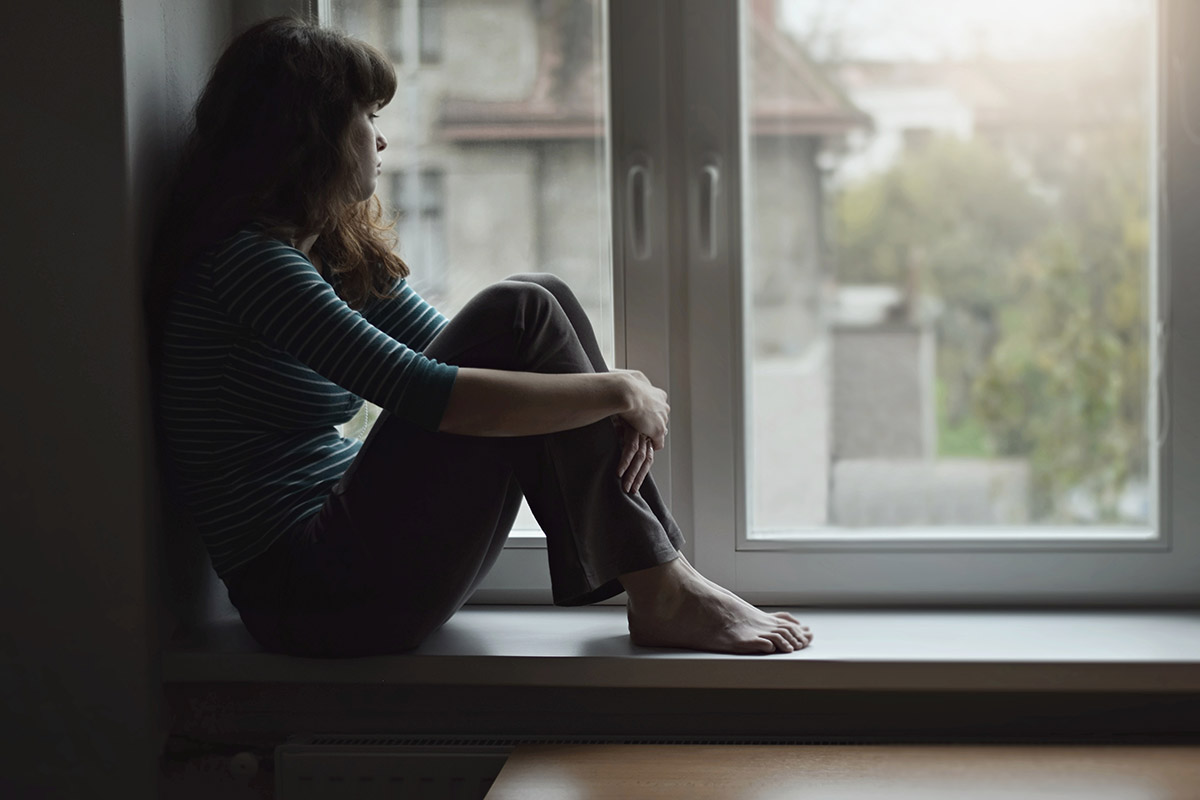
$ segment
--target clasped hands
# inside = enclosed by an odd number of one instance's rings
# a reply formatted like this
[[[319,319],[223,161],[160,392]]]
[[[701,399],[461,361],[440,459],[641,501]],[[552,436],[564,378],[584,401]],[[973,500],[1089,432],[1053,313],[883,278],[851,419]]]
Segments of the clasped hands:
[[[655,449],[650,438],[636,430],[619,417],[612,417],[612,421],[621,442],[620,457],[618,465],[618,474],[621,479],[623,489],[629,493],[636,493],[647,475],[653,462]]]
[[[623,373],[632,390],[630,408],[625,412],[611,418],[620,442],[620,457],[618,463],[618,471],[624,491],[636,494],[653,464],[654,451],[662,449],[665,445],[670,408],[666,393],[652,384],[643,373],[637,370],[616,369],[612,371]]]

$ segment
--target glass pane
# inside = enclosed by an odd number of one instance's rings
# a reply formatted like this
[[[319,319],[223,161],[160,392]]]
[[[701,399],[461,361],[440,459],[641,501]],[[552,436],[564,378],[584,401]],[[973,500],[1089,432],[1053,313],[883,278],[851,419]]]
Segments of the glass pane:
[[[1155,9],[1154,0],[856,0],[744,0],[745,274],[749,531],[753,538],[832,527],[979,526],[1144,527],[1153,521],[1150,350],[1151,138]]]
[[[568,282],[588,313],[609,364],[613,357],[613,306],[607,126],[607,55],[603,24],[607,11],[604,0],[457,0],[334,0],[332,25],[373,44],[393,57],[400,85],[394,99],[380,114],[379,127],[389,139],[378,193],[383,204],[398,213],[399,253],[413,271],[409,284],[450,318],[479,290],[516,272],[553,272]],[[523,506],[516,529],[537,530],[531,513]],[[347,435],[366,436],[361,418],[347,425]],[[362,414],[377,417],[378,409],[365,409]],[[423,58],[401,57],[409,53],[423,53]]]

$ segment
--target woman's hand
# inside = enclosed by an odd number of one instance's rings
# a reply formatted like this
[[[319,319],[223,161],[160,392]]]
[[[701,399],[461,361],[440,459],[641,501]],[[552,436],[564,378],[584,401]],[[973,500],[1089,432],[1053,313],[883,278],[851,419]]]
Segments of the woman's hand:
[[[632,428],[619,417],[613,417],[612,421],[621,443],[621,453],[618,465],[618,473],[625,491],[632,494],[638,491],[653,463],[654,451],[649,438]]]
[[[667,401],[666,392],[654,386],[643,373],[637,370],[611,370],[625,377],[630,390],[628,410],[618,415],[627,425],[648,438],[654,451],[660,450],[664,447],[668,428],[670,406]]]
[[[624,490],[630,493],[637,492],[649,471],[652,464],[654,451],[662,449],[665,443],[669,418],[669,406],[666,393],[651,384],[644,374],[635,370],[616,370],[625,374],[632,388],[633,401],[631,410],[612,418],[621,443],[621,453],[618,465],[618,471]]]

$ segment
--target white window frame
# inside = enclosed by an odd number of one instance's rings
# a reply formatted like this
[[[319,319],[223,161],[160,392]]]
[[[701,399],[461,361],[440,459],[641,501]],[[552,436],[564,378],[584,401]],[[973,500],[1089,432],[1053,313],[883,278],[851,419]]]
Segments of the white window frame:
[[[741,3],[722,0],[610,0],[607,24],[610,58],[614,301],[618,366],[638,367],[672,394],[672,433],[667,449],[657,456],[653,474],[689,541],[684,551],[704,573],[755,603],[779,605],[1191,605],[1200,599],[1200,492],[1188,490],[1200,471],[1200,353],[1168,344],[1200,336],[1200,315],[1189,315],[1183,298],[1200,296],[1200,275],[1181,267],[1200,258],[1200,226],[1188,225],[1188,201],[1200,185],[1200,58],[1188,58],[1187,31],[1200,29],[1200,11],[1185,0],[1159,0],[1157,33],[1158,111],[1151,208],[1158,226],[1150,261],[1160,267],[1151,283],[1160,322],[1153,338],[1164,354],[1159,379],[1163,439],[1153,467],[1159,491],[1155,534],[1095,531],[1069,542],[1045,529],[1006,530],[856,531],[853,542],[824,534],[752,541],[745,530],[743,362],[742,221],[739,39]],[[472,602],[550,602],[544,541],[514,536]],[[701,242],[701,210],[714,224],[711,239]]]
[[[1181,111],[1199,107],[1200,64],[1188,62],[1184,38],[1198,20],[1194,4],[1165,0],[1158,5],[1156,64],[1158,83],[1150,205],[1158,230],[1149,260],[1158,267],[1151,279],[1156,335],[1149,338],[1167,352],[1163,374],[1153,377],[1171,414],[1151,424],[1164,434],[1152,468],[1159,490],[1155,524],[1149,530],[1091,529],[1064,531],[1036,528],[997,530],[855,530],[852,539],[827,530],[771,539],[752,539],[747,535],[743,366],[747,362],[743,334],[740,161],[738,36],[720,34],[742,28],[735,3],[703,0],[688,5],[689,51],[684,74],[703,91],[686,91],[689,185],[695,190],[708,153],[719,154],[724,191],[717,200],[723,226],[715,252],[690,235],[687,257],[696,280],[691,283],[690,357],[694,467],[695,563],[705,573],[754,602],[769,604],[842,605],[1191,605],[1200,599],[1200,536],[1195,522],[1200,506],[1187,484],[1200,475],[1191,443],[1200,428],[1200,353],[1165,347],[1168,332],[1172,341],[1188,341],[1200,325],[1182,304],[1197,277],[1180,267],[1200,257],[1195,225],[1187,225],[1186,200],[1200,184],[1200,148]]]

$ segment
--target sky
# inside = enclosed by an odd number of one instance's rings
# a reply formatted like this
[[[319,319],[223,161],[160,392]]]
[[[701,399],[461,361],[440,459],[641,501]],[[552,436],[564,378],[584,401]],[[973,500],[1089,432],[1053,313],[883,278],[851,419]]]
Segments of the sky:
[[[1154,0],[780,0],[781,23],[805,40],[814,26],[831,33],[843,42],[845,57],[886,60],[939,60],[983,53],[1003,60],[1069,55],[1085,45],[1096,31],[1153,14]],[[829,56],[822,44],[832,39],[822,36],[812,46],[818,60]]]

